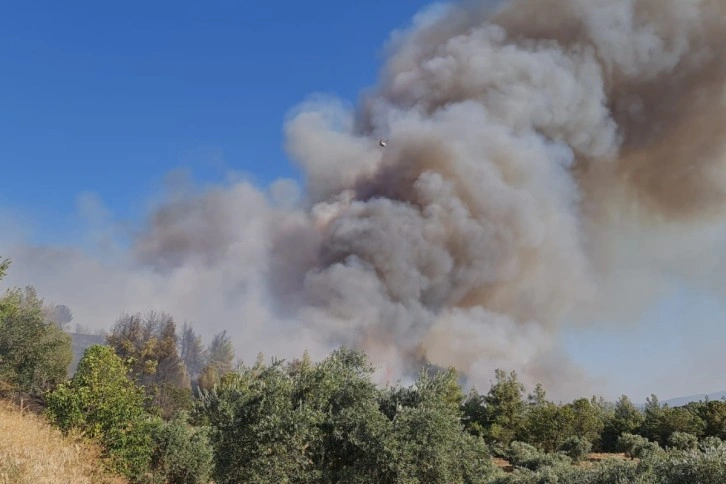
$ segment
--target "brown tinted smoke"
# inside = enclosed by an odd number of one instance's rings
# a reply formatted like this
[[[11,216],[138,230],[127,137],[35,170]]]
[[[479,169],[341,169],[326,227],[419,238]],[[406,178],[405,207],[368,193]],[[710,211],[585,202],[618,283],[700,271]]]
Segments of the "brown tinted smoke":
[[[515,369],[529,385],[539,380],[557,397],[581,396],[588,379],[563,354],[557,331],[568,321],[585,321],[618,307],[629,314],[652,294],[634,285],[648,282],[653,293],[660,276],[646,268],[650,260],[670,264],[670,257],[634,241],[649,234],[671,234],[669,241],[656,236],[660,247],[696,247],[681,234],[723,216],[726,181],[722,135],[726,126],[724,74],[725,0],[513,0],[492,8],[490,1],[431,8],[417,16],[409,30],[394,34],[379,82],[352,111],[335,100],[315,98],[296,109],[285,124],[288,151],[307,173],[305,201],[296,204],[294,186],[281,181],[266,195],[242,180],[201,194],[177,193],[156,209],[128,252],[116,252],[114,262],[81,253],[26,249],[6,253],[16,260],[15,268],[57,302],[69,305],[76,319],[107,326],[122,311],[164,310],[214,332],[228,327],[246,360],[263,350],[267,355],[298,356],[306,346],[319,356],[339,343],[357,345],[399,376],[425,360],[440,366],[455,365],[480,387],[486,387],[496,368]],[[377,137],[390,140],[385,150],[378,146]]]
[[[480,381],[498,364],[517,367],[528,380],[536,378],[556,386],[548,368],[558,355],[553,333],[568,311],[592,302],[602,270],[614,262],[605,256],[610,239],[606,227],[619,217],[636,215],[641,223],[681,223],[724,214],[723,136],[725,124],[724,1],[626,0],[516,0],[494,9],[472,3],[422,15],[411,30],[397,39],[378,86],[364,97],[361,107],[349,122],[350,139],[341,134],[339,118],[315,105],[290,122],[291,150],[308,170],[310,191],[321,202],[347,188],[348,200],[335,203],[335,215],[324,225],[319,260],[306,276],[301,290],[308,296],[305,317],[339,339],[400,355],[402,364],[427,359],[441,365],[454,364]],[[360,137],[390,137],[389,146],[373,162],[359,151]],[[344,170],[337,181],[315,176],[339,167]],[[331,122],[320,130],[314,122],[327,117]],[[335,146],[336,159],[324,154],[330,144]]]

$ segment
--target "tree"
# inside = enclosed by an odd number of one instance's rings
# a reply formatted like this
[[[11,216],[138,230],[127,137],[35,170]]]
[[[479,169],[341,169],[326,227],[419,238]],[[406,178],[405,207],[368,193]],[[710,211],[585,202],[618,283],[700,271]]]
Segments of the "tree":
[[[207,390],[218,384],[221,378],[226,374],[232,371],[235,354],[233,345],[231,339],[227,336],[226,331],[222,331],[214,336],[209,346],[208,353],[207,363],[202,369],[198,379],[199,387]]]
[[[485,395],[480,394],[475,387],[472,387],[464,400],[462,407],[464,425],[468,432],[476,436],[482,436],[485,431],[484,427],[486,420]]]
[[[213,450],[208,435],[208,429],[204,427],[194,427],[188,423],[188,415],[183,411],[169,421],[155,428],[154,437],[154,448],[151,464],[155,474],[167,482],[178,484],[202,484],[210,482],[214,462]]]
[[[712,436],[717,437],[723,440],[726,440],[726,401],[720,400],[710,400],[701,403],[697,408],[697,411],[704,423],[704,434],[707,436]]]
[[[196,334],[190,323],[185,322],[183,326],[180,341],[180,355],[186,367],[187,372],[191,379],[197,379],[207,360],[207,351],[203,344],[201,336]]]
[[[47,308],[47,316],[48,320],[52,321],[58,325],[62,329],[66,329],[73,319],[73,314],[69,307],[65,305],[55,305]]]
[[[2,280],[6,274],[11,262],[10,260],[0,257],[0,280]]]
[[[268,365],[260,358],[253,367],[243,366],[221,378],[219,384],[209,390],[200,390],[200,403],[195,413],[198,424],[210,425],[215,454],[215,482],[221,482],[456,482],[483,482],[494,472],[491,460],[483,440],[464,431],[460,409],[463,398],[454,370],[438,372],[423,371],[414,386],[379,390],[370,379],[373,370],[364,354],[342,346],[320,363],[313,363],[307,355],[288,364],[274,360]]]
[[[539,406],[543,405],[547,402],[546,395],[546,391],[541,383],[537,383],[533,392],[533,393],[529,394],[527,399],[530,406]]]
[[[209,355],[208,359],[209,365],[214,367],[222,374],[226,373],[232,370],[232,366],[235,355],[234,348],[231,339],[227,335],[225,330],[215,335],[209,346]]]
[[[5,386],[18,391],[38,395],[51,388],[65,379],[73,356],[71,338],[52,322],[47,320],[44,305],[33,287],[27,287],[23,290],[19,289],[9,290],[4,297],[0,298],[0,382],[4,382]]]
[[[122,359],[130,362],[133,377],[137,383],[145,388],[147,395],[151,396],[150,405],[157,407],[163,418],[169,418],[176,412],[188,407],[191,398],[190,383],[183,362],[178,353],[178,341],[175,323],[172,316],[165,313],[150,312],[144,317],[139,314],[131,315],[123,314],[116,322],[107,338],[108,343]]]
[[[624,433],[633,434],[638,432],[643,422],[644,418],[643,414],[639,411],[626,395],[622,395],[618,400],[611,415],[607,417],[604,423],[601,440],[602,449],[609,452],[616,451],[618,440]]]
[[[158,322],[158,342],[156,350],[157,368],[154,378],[154,384],[159,385],[166,383],[179,387],[189,387],[188,377],[182,360],[177,351],[177,341],[176,326],[173,318],[168,317]]]
[[[454,390],[457,374],[450,369],[433,375],[423,370],[413,388],[408,389],[409,398],[399,400],[393,420],[390,448],[392,470],[385,482],[487,482],[493,471],[490,455],[482,438],[466,432],[463,425],[461,407],[463,396],[460,389]]]
[[[592,448],[591,442],[583,437],[579,436],[570,436],[560,446],[558,450],[563,452],[575,462],[579,462],[587,457]]]
[[[668,439],[668,443],[669,447],[674,448],[680,450],[696,450],[698,447],[698,439],[695,435],[683,432],[676,431],[672,433]]]
[[[211,439],[215,452],[214,481],[220,483],[243,482],[316,482],[318,477],[310,457],[310,442],[314,440],[317,427],[322,417],[310,406],[294,406],[294,381],[285,374],[281,361],[268,366],[259,362],[253,367],[243,367],[237,372],[226,375],[210,390],[201,389],[196,422],[212,427]]]
[[[547,452],[554,452],[566,441],[568,437],[575,435],[574,431],[575,415],[571,406],[560,406],[552,402],[546,402],[542,404],[532,408],[527,413],[525,427],[526,431],[522,433],[526,438],[528,443],[534,444]]]
[[[118,319],[107,336],[106,341],[122,359],[130,364],[133,377],[138,383],[143,384],[152,378],[157,369],[156,347],[158,342],[155,333],[154,324],[139,313],[132,315],[123,313]]]
[[[604,423],[599,409],[595,406],[586,398],[580,398],[567,405],[572,411],[573,417],[573,426],[572,430],[574,436],[581,437],[594,444],[598,443],[604,427]]]
[[[657,397],[655,394],[651,394],[650,397],[646,398],[646,403],[644,409],[644,418],[640,428],[639,434],[651,441],[657,442],[659,444],[664,444],[665,442],[661,440],[663,431],[663,427],[664,407],[661,406]]]
[[[150,433],[156,425],[144,408],[144,393],[129,376],[129,369],[109,346],[93,345],[86,349],[71,380],[61,385],[47,396],[49,418],[65,432],[75,428],[81,430],[91,437],[98,437],[112,460],[115,469],[130,477],[138,477],[147,470],[151,459],[152,443]]]
[[[687,407],[673,407],[665,406],[662,410],[662,419],[658,435],[659,441],[664,446],[668,443],[670,438],[675,433],[695,435],[698,438],[704,435],[705,423],[696,412]]]
[[[486,419],[483,426],[485,430],[484,435],[486,440],[506,447],[523,428],[525,412],[525,403],[523,399],[524,385],[518,381],[517,373],[513,371],[509,374],[498,368],[495,372],[496,381],[491,387],[484,400],[486,411]]]

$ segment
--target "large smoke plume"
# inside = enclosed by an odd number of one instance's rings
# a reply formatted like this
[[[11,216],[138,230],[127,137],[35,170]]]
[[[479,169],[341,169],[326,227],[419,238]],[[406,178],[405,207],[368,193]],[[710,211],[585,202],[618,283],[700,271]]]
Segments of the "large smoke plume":
[[[568,322],[585,323],[608,314],[631,317],[657,295],[667,273],[692,278],[702,275],[703,261],[723,239],[726,168],[724,161],[726,0],[513,0],[495,6],[482,2],[437,6],[418,15],[409,30],[394,34],[379,83],[351,110],[335,99],[314,98],[294,110],[285,124],[288,151],[305,170],[307,187],[301,196],[292,182],[279,181],[265,193],[243,180],[197,192],[179,189],[169,194],[135,235],[131,248],[93,256],[78,250],[10,246],[2,252],[16,260],[8,281],[33,282],[45,295],[72,308],[76,321],[108,326],[122,310],[163,309],[206,328],[206,334],[228,328],[246,359],[259,352],[294,357],[306,347],[318,356],[341,343],[356,345],[401,376],[425,361],[442,366],[455,365],[471,382],[485,387],[497,367],[517,370],[528,384],[540,381],[557,396],[582,395],[588,377],[564,357],[557,333]],[[385,150],[378,147],[378,137],[390,140]]]

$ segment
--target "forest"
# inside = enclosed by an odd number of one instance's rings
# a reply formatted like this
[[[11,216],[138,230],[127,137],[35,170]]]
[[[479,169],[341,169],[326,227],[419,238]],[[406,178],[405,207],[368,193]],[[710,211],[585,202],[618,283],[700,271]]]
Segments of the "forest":
[[[568,402],[552,402],[541,385],[526,390],[515,372],[497,369],[490,389],[462,389],[456,369],[422,368],[413,385],[376,386],[372,381],[373,366],[364,352],[342,346],[320,361],[313,361],[305,352],[291,362],[260,356],[254,363],[237,362],[232,341],[223,331],[206,344],[189,322],[178,327],[173,317],[166,313],[121,314],[105,336],[104,344],[94,344],[85,349],[73,373],[69,370],[73,357],[67,307],[47,305],[32,287],[8,289],[0,300],[0,392],[5,400],[33,402],[38,412],[63,432],[76,432],[101,444],[107,468],[135,483],[277,482],[300,483],[356,482],[405,483],[707,483],[726,482],[726,401],[699,401],[675,408],[662,404],[653,394],[640,409],[624,394],[614,403],[592,396]],[[0,259],[0,278],[9,269],[9,261]]]

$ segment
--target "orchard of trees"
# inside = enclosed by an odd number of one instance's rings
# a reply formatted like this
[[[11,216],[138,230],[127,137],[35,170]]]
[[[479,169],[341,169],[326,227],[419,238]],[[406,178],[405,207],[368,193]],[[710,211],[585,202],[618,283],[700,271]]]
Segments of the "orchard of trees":
[[[179,328],[171,315],[160,313],[121,315],[106,336],[105,344],[87,347],[70,379],[67,370],[72,358],[70,336],[62,329],[70,320],[70,310],[47,306],[32,288],[8,290],[0,299],[0,393],[6,396],[21,394],[38,399],[48,419],[65,432],[80,432],[104,446],[107,465],[133,482],[207,483],[266,482],[311,483],[343,482],[410,483],[632,483],[726,483],[726,401],[701,401],[678,407],[662,405],[654,394],[640,410],[625,395],[612,403],[593,397],[560,404],[549,400],[541,384],[527,392],[515,373],[497,370],[489,390],[463,392],[455,369],[437,370],[423,367],[414,385],[380,388],[370,380],[374,370],[365,354],[343,346],[316,363],[305,354],[292,361],[259,359],[251,365],[236,361],[231,339],[222,331],[206,345],[188,322]],[[587,459],[592,452],[613,453],[613,458],[594,463]],[[9,264],[0,260],[0,278]]]

